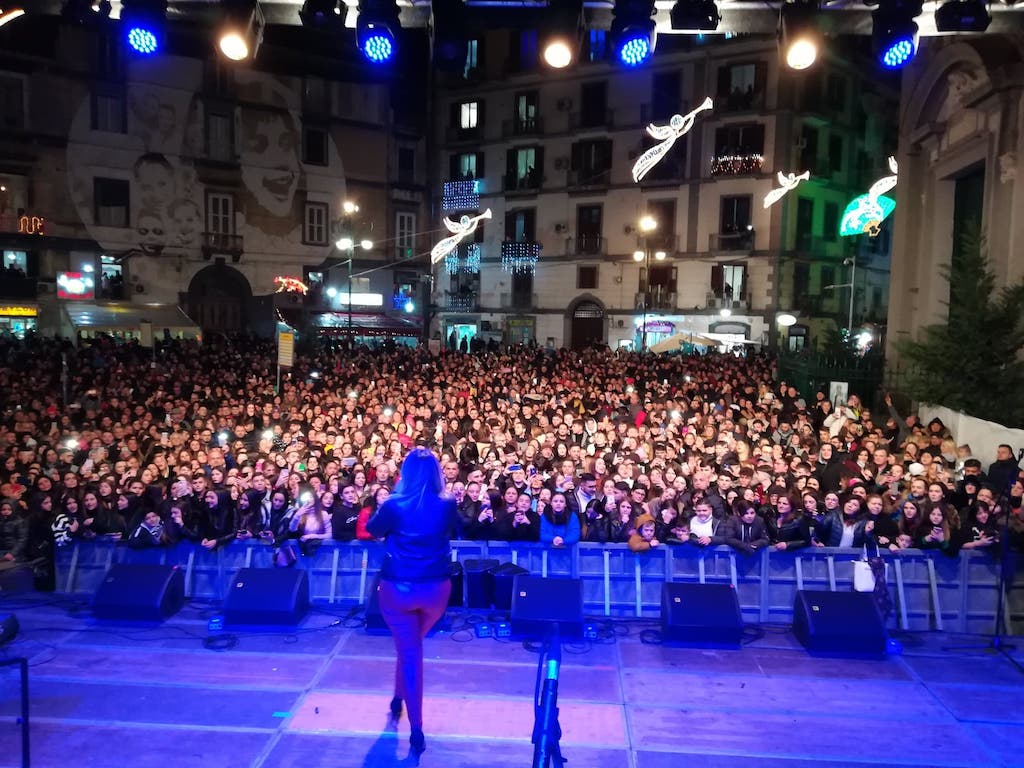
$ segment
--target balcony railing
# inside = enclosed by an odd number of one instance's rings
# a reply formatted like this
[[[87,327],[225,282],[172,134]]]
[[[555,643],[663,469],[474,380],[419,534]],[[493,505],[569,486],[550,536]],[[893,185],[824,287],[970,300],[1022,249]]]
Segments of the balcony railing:
[[[442,212],[459,211],[474,211],[479,210],[481,184],[480,180],[472,179],[458,179],[443,182],[442,197]]]
[[[635,309],[643,310],[674,311],[677,307],[677,293],[669,290],[668,286],[662,286],[656,285],[645,291],[640,291],[635,294],[635,301],[634,305]]]
[[[733,176],[758,174],[762,172],[764,161],[763,155],[759,153],[724,153],[713,157],[711,163],[711,176]]]
[[[643,177],[640,182],[640,186],[653,186],[669,184],[677,185],[682,182],[685,176],[685,157],[668,156],[664,158]],[[674,148],[673,152],[679,151]]]
[[[481,125],[470,128],[465,128],[458,126],[447,126],[445,134],[447,142],[459,142],[482,139],[483,135],[483,130]]]
[[[573,254],[586,255],[606,255],[607,241],[603,236],[581,235],[569,240],[568,245],[568,249],[574,249]]]
[[[502,121],[502,134],[503,138],[519,137],[543,134],[543,120],[539,117],[531,118],[515,118],[511,120]]]
[[[536,172],[522,175],[516,174],[506,174],[504,177],[504,190],[506,193],[510,192],[529,193],[538,191],[540,188],[540,174]]]
[[[605,188],[609,186],[611,173],[610,169],[603,169],[583,168],[585,169],[572,170],[568,171],[567,180],[567,186],[572,189],[586,189]]]
[[[202,250],[207,256],[219,254],[228,255],[236,259],[243,253],[243,239],[242,235],[220,233],[204,232],[202,235]]]
[[[445,292],[441,302],[441,306],[442,310],[450,312],[474,312],[478,310],[478,295],[474,292]]]
[[[571,130],[583,129],[614,128],[614,111],[609,109],[607,110],[595,110],[571,113],[569,121]]]
[[[501,295],[501,307],[504,309],[511,309],[524,310],[536,308],[538,305],[538,297],[536,293],[520,293],[514,292]]]
[[[655,254],[660,251],[665,253],[670,256],[679,252],[679,236],[673,233],[660,233],[656,232],[646,236],[643,241],[653,260]]]
[[[735,232],[714,233],[710,235],[709,250],[713,252],[718,251],[726,251],[730,252],[741,251],[750,251],[754,250],[755,234],[754,228],[748,228]]]
[[[741,91],[737,89],[731,93],[718,96],[715,100],[715,108],[716,112],[760,111],[764,109],[765,99],[763,90],[755,91]]]
[[[678,102],[673,105],[664,103],[645,103],[640,106],[640,124],[643,127],[652,122],[668,122],[674,114],[681,114],[685,111],[681,102]]]
[[[716,293],[713,291],[706,292],[706,308],[719,310],[723,309],[738,310],[748,310],[750,306],[750,299],[749,294],[740,294],[736,295],[720,293]]]

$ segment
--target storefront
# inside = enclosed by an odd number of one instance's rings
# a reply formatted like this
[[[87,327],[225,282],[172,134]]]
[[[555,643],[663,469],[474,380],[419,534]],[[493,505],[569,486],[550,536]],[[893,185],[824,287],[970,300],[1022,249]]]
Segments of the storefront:
[[[26,333],[36,331],[38,326],[38,317],[39,311],[37,306],[25,304],[12,304],[0,303],[0,335],[12,335],[20,339],[24,339]]]
[[[73,339],[88,339],[104,335],[127,341],[145,341],[144,336],[151,332],[154,339],[201,339],[200,329],[179,307],[172,305],[99,304],[90,302],[76,301],[63,303],[63,310],[66,320],[66,328]]]
[[[418,345],[422,335],[422,328],[416,316],[391,316],[383,313],[349,312],[325,312],[312,315],[310,319],[311,330],[319,336],[325,338],[338,337],[342,338],[351,336],[355,344],[376,348],[389,341],[399,345],[414,347]],[[290,315],[282,311],[282,316],[287,323]]]

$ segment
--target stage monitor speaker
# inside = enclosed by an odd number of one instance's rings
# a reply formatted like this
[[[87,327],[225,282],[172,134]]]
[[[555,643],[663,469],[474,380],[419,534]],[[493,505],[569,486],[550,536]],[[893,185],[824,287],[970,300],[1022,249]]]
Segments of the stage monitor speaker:
[[[581,579],[543,577],[520,573],[514,579],[511,609],[512,634],[518,637],[544,637],[553,623],[557,624],[563,637],[581,637],[583,632],[583,584]]]
[[[667,583],[662,585],[661,608],[662,639],[665,643],[695,646],[740,648],[743,632],[743,622],[736,590],[729,584]]]
[[[488,578],[490,570],[498,567],[500,563],[497,559],[465,559],[463,563],[466,602],[465,606],[470,609],[491,609],[494,600],[493,587],[493,579]]]
[[[514,583],[517,576],[528,574],[528,570],[513,563],[504,563],[485,574],[485,579],[492,583],[490,588],[493,595],[493,604],[495,609],[499,611],[511,611]]]
[[[825,654],[865,656],[884,656],[887,649],[888,637],[882,619],[871,593],[851,591],[832,591],[798,590],[794,605],[793,630],[795,635],[808,651]]]
[[[379,572],[371,582],[367,596],[365,612],[365,630],[367,634],[376,635],[390,635],[391,631],[384,619],[379,606],[379,590],[381,579]],[[446,614],[442,615],[428,633],[428,637],[450,626]],[[461,579],[462,571],[452,567],[453,595],[455,591],[457,579]],[[448,606],[462,608],[461,600],[457,605],[450,599]]]
[[[464,570],[462,564],[458,562],[454,562],[450,564],[449,570],[452,586],[451,594],[448,603],[449,607],[456,608],[462,608],[464,605]]]
[[[174,565],[117,564],[112,566],[96,592],[93,602],[93,613],[96,618],[111,620],[150,621],[162,621],[174,615],[183,607],[185,600],[185,583],[184,572]]]
[[[0,614],[0,647],[11,641],[15,638],[19,630],[19,624],[14,614]]]
[[[296,568],[240,568],[233,580],[223,608],[225,624],[234,625],[297,625],[309,611],[309,583],[308,574],[305,570]]]

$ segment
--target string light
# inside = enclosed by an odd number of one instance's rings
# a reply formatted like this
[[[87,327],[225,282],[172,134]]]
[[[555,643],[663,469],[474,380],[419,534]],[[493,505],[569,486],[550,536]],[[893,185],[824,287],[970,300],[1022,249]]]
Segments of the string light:
[[[479,209],[480,203],[480,184],[478,180],[458,180],[443,182],[442,208],[443,212],[462,211],[475,211]]]
[[[746,175],[760,172],[763,166],[764,158],[762,154],[746,154],[742,155],[726,155],[712,158],[711,175]]]
[[[541,245],[536,242],[503,242],[502,247],[502,268],[512,274],[528,272],[533,275],[536,269],[536,265],[540,255]]]

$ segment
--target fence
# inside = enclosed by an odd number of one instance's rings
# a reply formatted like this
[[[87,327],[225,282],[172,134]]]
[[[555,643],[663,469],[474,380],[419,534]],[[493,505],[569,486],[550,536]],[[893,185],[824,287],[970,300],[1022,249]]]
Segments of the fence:
[[[755,555],[740,554],[728,547],[663,546],[645,553],[632,553],[626,545],[580,544],[568,549],[552,549],[539,544],[453,541],[452,561],[489,557],[517,564],[538,575],[582,578],[585,609],[588,615],[615,617],[658,617],[662,582],[731,583],[736,589],[746,622],[790,623],[796,589],[851,590],[853,563],[862,553],[855,549],[817,548],[786,552],[766,549]],[[890,624],[901,629],[988,633],[995,627],[997,562],[989,553],[964,551],[956,558],[918,550],[906,550],[899,553],[882,553],[888,566],[888,581],[896,605]],[[255,542],[238,542],[212,552],[189,544],[153,550],[134,550],[108,542],[77,542],[57,554],[57,589],[64,592],[93,594],[114,562],[174,564],[185,570],[186,594],[193,598],[224,599],[233,574],[241,567],[272,567],[270,546]],[[311,599],[333,603],[362,604],[374,575],[380,569],[384,551],[381,544],[326,542],[311,556],[301,558],[298,566],[309,571]],[[1009,588],[1005,630],[1010,633],[1024,618],[1024,581],[1015,565],[1006,580]]]

